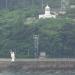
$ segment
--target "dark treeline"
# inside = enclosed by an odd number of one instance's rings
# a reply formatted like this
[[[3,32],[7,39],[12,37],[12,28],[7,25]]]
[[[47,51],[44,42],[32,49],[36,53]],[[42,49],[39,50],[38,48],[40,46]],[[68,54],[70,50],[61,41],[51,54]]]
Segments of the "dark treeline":
[[[8,9],[15,9],[15,8],[27,8],[28,7],[34,6],[34,7],[36,6],[36,7],[39,7],[39,8],[43,6],[47,5],[47,4],[50,5],[51,7],[53,7],[53,8],[60,8],[61,5],[61,2],[62,0],[0,0],[0,9],[5,9],[5,8],[8,8]],[[67,4],[69,2],[70,5],[72,5],[73,4],[74,5],[75,4],[75,0],[65,0],[65,4]],[[67,2],[67,3],[66,3]]]
[[[48,4],[52,6],[50,7],[58,7],[59,8],[61,4],[60,5],[61,1],[62,0],[0,0],[0,8],[2,9],[6,9],[6,8],[10,9],[21,8],[25,8],[33,6],[36,6],[40,8],[41,6],[41,9],[43,5],[44,6]]]
[[[0,7],[1,9],[6,8],[10,9],[15,8],[26,8],[24,7],[28,8],[26,7],[31,6],[34,4],[36,5],[37,4],[39,6],[41,2],[39,1],[41,0],[0,0]]]

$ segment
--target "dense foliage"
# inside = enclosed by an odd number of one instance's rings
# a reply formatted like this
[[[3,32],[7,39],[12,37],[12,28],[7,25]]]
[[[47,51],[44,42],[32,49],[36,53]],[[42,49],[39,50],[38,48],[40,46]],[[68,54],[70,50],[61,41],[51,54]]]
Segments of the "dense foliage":
[[[75,20],[70,18],[75,18],[75,13],[74,9],[69,9],[66,14],[62,16],[62,15],[57,17],[56,19],[40,19],[39,21],[38,17],[39,13],[42,13],[42,0],[6,0],[0,0],[0,57],[10,57],[10,53],[9,53],[11,49],[16,52],[16,57],[35,57],[35,54],[36,50],[34,48],[34,40],[33,35],[39,35],[39,51],[38,56],[40,52],[45,51],[47,55],[47,57],[62,57],[60,58],[67,57],[75,57],[75,46],[74,48],[75,42]],[[43,0],[43,6],[44,6],[48,4],[53,8],[51,9],[60,9],[60,0]],[[7,5],[6,2],[6,1],[7,1]],[[73,0],[72,2],[74,3]]]
[[[17,58],[18,57],[35,57],[34,56],[35,51],[34,46],[34,41],[33,36],[34,34],[38,34],[39,36],[39,52],[44,51],[47,53],[47,57],[75,57],[75,33],[74,35],[75,31],[75,23],[72,19],[66,18],[59,18],[59,17],[56,19],[40,19],[40,20],[36,17],[34,17],[35,14],[36,13],[30,10],[30,12],[29,12],[25,10],[18,10],[8,11],[4,10],[0,12],[0,57],[7,57],[11,56],[9,54],[10,49],[11,49],[15,50]],[[29,56],[28,55],[28,50],[29,52]]]

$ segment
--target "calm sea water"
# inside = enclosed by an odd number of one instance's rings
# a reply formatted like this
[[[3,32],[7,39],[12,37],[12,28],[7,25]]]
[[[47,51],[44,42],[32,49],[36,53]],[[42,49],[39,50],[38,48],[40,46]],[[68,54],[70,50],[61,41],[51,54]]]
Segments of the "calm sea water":
[[[1,75],[75,75],[75,71],[62,71],[50,72],[23,72],[25,71],[21,72],[11,72],[5,71],[1,73],[0,74]]]

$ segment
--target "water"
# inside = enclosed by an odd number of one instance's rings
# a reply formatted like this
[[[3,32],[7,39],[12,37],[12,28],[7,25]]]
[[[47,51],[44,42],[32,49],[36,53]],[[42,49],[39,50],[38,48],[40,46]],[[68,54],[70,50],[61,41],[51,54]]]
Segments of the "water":
[[[17,72],[13,72],[3,71],[5,72],[1,72],[0,75],[75,75],[75,71],[62,71],[50,72],[23,72],[25,71]]]

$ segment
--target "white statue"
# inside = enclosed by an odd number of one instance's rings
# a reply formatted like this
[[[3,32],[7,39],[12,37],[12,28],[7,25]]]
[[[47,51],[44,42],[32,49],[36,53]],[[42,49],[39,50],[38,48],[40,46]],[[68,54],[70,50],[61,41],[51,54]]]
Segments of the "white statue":
[[[11,62],[14,62],[15,60],[15,53],[12,51],[10,52],[11,56]]]

